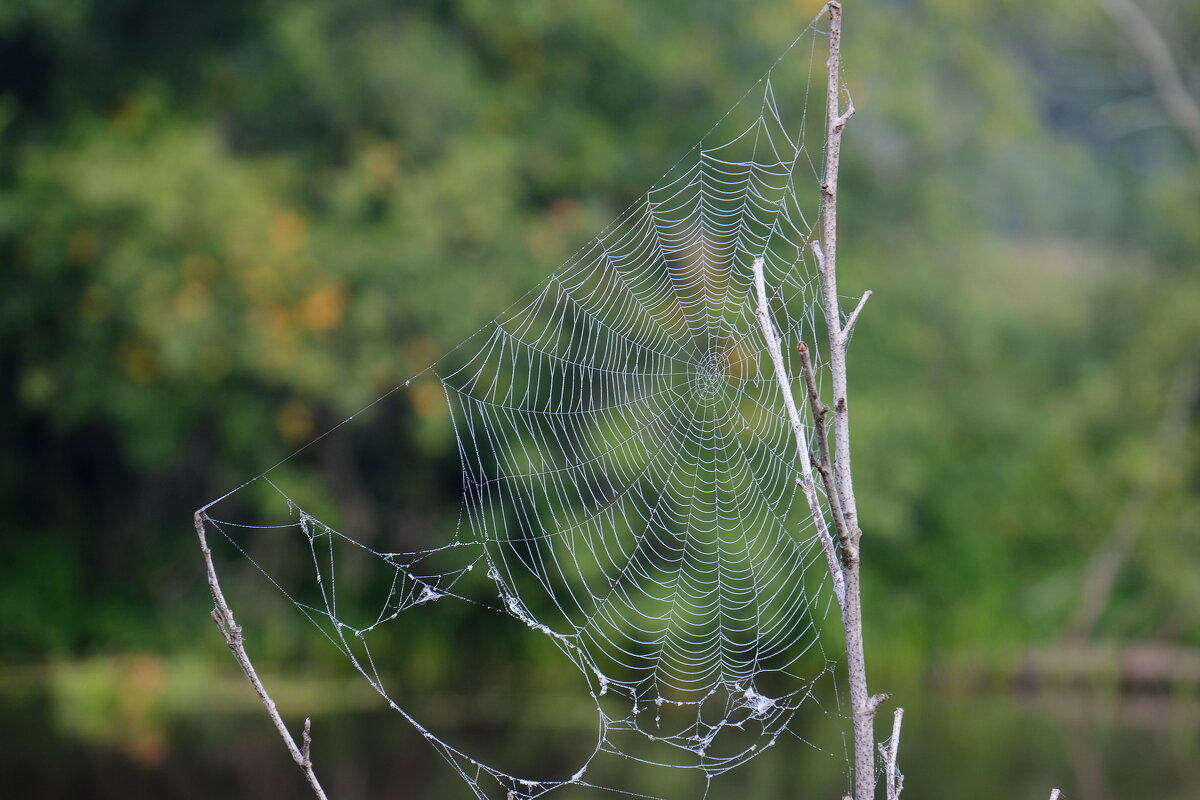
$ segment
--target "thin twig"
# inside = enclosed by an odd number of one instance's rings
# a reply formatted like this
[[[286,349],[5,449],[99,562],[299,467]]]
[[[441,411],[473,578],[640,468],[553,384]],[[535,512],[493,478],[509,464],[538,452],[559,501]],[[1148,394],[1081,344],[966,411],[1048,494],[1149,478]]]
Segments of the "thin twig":
[[[842,556],[857,562],[857,537],[862,531],[855,532],[856,513],[850,468],[849,443],[849,416],[848,412],[845,356],[849,341],[849,327],[843,327],[840,317],[840,305],[838,300],[835,262],[825,254],[834,251],[836,247],[814,240],[809,244],[816,258],[824,296],[824,310],[830,347],[830,367],[835,398],[834,412],[836,483],[848,526],[852,533],[850,547]],[[823,204],[837,208],[827,182],[822,185]],[[852,316],[854,323],[870,294],[869,290],[860,301]],[[825,234],[836,240],[836,230]]]
[[[1054,788],[1051,792],[1049,800],[1059,800],[1061,792],[1059,788]]]
[[[246,651],[241,627],[237,625],[233,612],[226,601],[218,579],[211,552],[206,540],[203,508],[194,514],[195,527],[206,565],[209,586],[216,606],[212,611],[212,616],[241,668],[265,706],[270,717],[293,759],[303,772],[315,795],[320,800],[328,800],[313,769],[310,754],[311,744],[310,721],[306,720],[303,738],[303,752],[297,745],[291,733],[283,722],[274,702],[263,685]]]
[[[844,547],[848,545],[849,532],[842,509],[832,470],[826,422],[830,409],[821,402],[809,350],[805,342],[800,342],[796,347],[801,357],[802,371],[813,419],[817,443],[815,465],[822,478],[839,542]]]
[[[899,707],[894,712],[892,735],[886,747],[881,746],[885,760],[885,780],[887,800],[898,800],[903,789],[904,777],[897,765],[901,728],[904,709]]]
[[[767,298],[763,271],[764,261],[761,257],[755,259],[752,266],[757,298],[756,316],[759,322],[794,435],[801,468],[801,476],[798,482],[808,503],[810,514],[816,525],[834,584],[835,592],[840,608],[845,608],[845,586],[843,574],[815,487],[812,471],[812,458],[807,449],[805,427],[796,407],[780,346],[780,338],[771,319]],[[822,429],[818,436],[823,440],[824,434]],[[819,421],[817,426],[820,430],[823,426]]]
[[[892,696],[888,693],[880,693],[871,696],[868,701],[867,707],[870,714],[874,715],[879,707]]]
[[[843,339],[848,343],[852,331],[861,311],[872,294],[872,290],[866,290],[855,308],[848,317],[841,333]]]

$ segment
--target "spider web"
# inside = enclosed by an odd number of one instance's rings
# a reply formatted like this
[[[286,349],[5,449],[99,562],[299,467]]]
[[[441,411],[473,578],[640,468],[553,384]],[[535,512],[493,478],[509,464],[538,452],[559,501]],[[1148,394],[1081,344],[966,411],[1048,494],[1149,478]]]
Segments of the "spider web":
[[[565,786],[593,787],[638,796],[652,796],[593,777],[604,758],[699,771],[707,781],[761,754],[787,733],[806,741],[805,732],[790,729],[800,707],[832,695],[834,660],[826,654],[818,624],[835,605],[817,527],[800,491],[795,443],[755,313],[751,261],[762,257],[775,321],[786,344],[818,341],[819,285],[815,266],[806,254],[816,220],[823,119],[808,120],[808,96],[827,34],[814,22],[685,157],[618,218],[516,304],[378,402],[421,386],[437,385],[449,411],[462,471],[463,514],[451,538],[425,548],[396,551],[326,523],[273,468],[205,507],[203,517],[290,599],[387,701],[450,763],[478,798],[529,800]],[[556,779],[509,774],[440,736],[410,712],[387,678],[379,654],[381,637],[402,637],[408,614],[460,601],[515,620],[552,643],[585,679],[599,719],[594,751],[571,771]],[[269,535],[299,546],[309,564],[308,587],[286,585],[253,555],[252,537]],[[339,568],[347,558],[371,563],[388,576],[371,608],[339,601]],[[286,518],[269,526],[224,519],[227,501],[254,485],[286,504]]]

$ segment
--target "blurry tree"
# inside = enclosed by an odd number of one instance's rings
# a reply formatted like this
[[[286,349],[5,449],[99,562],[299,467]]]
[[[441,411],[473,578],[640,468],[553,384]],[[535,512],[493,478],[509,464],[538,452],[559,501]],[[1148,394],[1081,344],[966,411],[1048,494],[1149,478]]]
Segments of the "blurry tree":
[[[438,356],[530,287],[632,199],[704,131],[818,9],[820,2],[530,2],[334,0],[224,2],[27,0],[0,7],[0,265],[0,423],[6,445],[0,452],[0,647],[11,656],[188,641],[205,598],[186,523],[190,509],[266,467]],[[878,541],[866,575],[868,639],[896,655],[1056,634],[1071,611],[1082,569],[1154,453],[1153,432],[1179,365],[1194,358],[1200,318],[1200,168],[1158,107],[1146,67],[1091,0],[1048,0],[1034,16],[1014,0],[909,0],[864,6],[847,33],[847,72],[860,113],[846,139],[842,263],[846,293],[875,289],[874,307],[858,328],[851,371],[864,525]],[[359,458],[297,464],[293,468],[331,487],[341,515],[405,512],[414,536],[437,526],[459,501],[457,456],[440,407],[420,396],[399,417],[369,422],[390,436]],[[1100,625],[1115,635],[1161,634],[1200,643],[1192,576],[1200,559],[1191,529],[1200,501],[1195,409],[1189,412],[1182,457]],[[1177,53],[1196,52],[1200,22],[1194,3],[1147,2]]]
[[[866,580],[880,602],[868,617],[889,629],[892,646],[915,655],[951,643],[1011,643],[1056,635],[1074,610],[1084,563],[1103,544],[1129,491],[1162,459],[1154,433],[1180,369],[1196,359],[1200,275],[1196,271],[1200,178],[1183,136],[1165,122],[1145,67],[1094,3],[1060,1],[1042,7],[1035,22],[1020,4],[926,3],[878,10],[870,20],[925,55],[897,77],[895,52],[867,47],[849,55],[870,78],[862,105],[882,112],[859,115],[862,162],[880,176],[896,218],[882,207],[848,212],[846,242],[872,243],[857,251],[863,283],[877,289],[874,314],[863,321],[853,380],[877,405],[873,425],[859,402],[860,470],[876,493],[864,507],[865,524],[890,537],[894,550],[870,563],[879,572]],[[1181,584],[1196,571],[1197,555],[1189,521],[1197,500],[1196,407],[1186,411],[1180,459],[1144,523],[1155,532],[1132,555],[1106,629],[1117,638],[1156,634],[1200,642],[1200,623]],[[1181,3],[1161,4],[1181,54],[1197,34],[1196,15]],[[918,102],[905,87],[921,87],[926,99]]]

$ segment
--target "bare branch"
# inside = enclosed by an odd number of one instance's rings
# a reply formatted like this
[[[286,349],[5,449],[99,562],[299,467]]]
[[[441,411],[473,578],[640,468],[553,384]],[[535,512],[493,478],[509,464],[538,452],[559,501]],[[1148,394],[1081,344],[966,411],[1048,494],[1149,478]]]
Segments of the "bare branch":
[[[904,709],[897,707],[894,714],[892,734],[885,751],[885,780],[887,800],[898,800],[903,789],[904,776],[899,770],[897,764],[901,728]]]
[[[216,606],[212,612],[212,616],[241,668],[266,708],[270,717],[293,759],[301,769],[318,799],[328,800],[312,767],[310,755],[310,722],[306,720],[303,739],[303,752],[298,747],[291,733],[283,722],[274,702],[263,685],[245,649],[242,629],[236,623],[233,612],[226,601],[219,583],[211,552],[206,540],[203,509],[194,514],[195,527],[206,564],[208,581]]]
[[[835,126],[839,131],[843,129],[850,118],[856,113],[856,109],[852,101],[848,100],[848,104],[847,109],[836,119]]]
[[[841,505],[832,469],[826,419],[830,410],[821,402],[809,350],[803,341],[796,346],[801,358],[803,375],[813,419],[817,442],[817,455],[815,465],[821,476],[840,545],[845,548],[850,545],[849,538],[850,534]]]
[[[754,260],[752,267],[757,299],[756,313],[784,402],[795,438],[801,469],[801,476],[798,482],[806,498],[811,516],[817,528],[834,584],[835,592],[840,608],[845,608],[845,586],[843,573],[816,492],[812,471],[812,460],[807,447],[804,425],[796,407],[780,346],[780,340],[770,316],[763,271],[764,261],[761,257]]]
[[[862,296],[858,304],[848,317],[844,327],[841,329],[841,336],[844,341],[848,343],[851,333],[861,311],[872,294],[872,290],[867,290]]]
[[[1061,792],[1059,788],[1054,788],[1051,792],[1049,800],[1059,800]]]
[[[854,327],[861,312],[867,301],[874,293],[868,289],[862,296],[855,308],[848,317],[844,326],[839,324],[836,329],[838,341],[844,350],[848,343]],[[819,273],[824,277],[827,271],[825,254],[820,242],[814,239],[810,244],[816,258]],[[835,300],[834,306],[838,305]]]
[[[1172,122],[1187,139],[1196,154],[1200,157],[1200,105],[1188,90],[1178,66],[1165,40],[1144,11],[1132,0],[1101,0],[1101,4],[1147,63],[1159,97]]]
[[[854,110],[852,102],[845,110],[840,109],[842,89],[840,74],[842,5],[837,2],[828,2],[827,7],[830,22],[827,82],[827,127],[823,181],[820,187],[821,221],[820,243],[813,242],[821,278],[824,316],[830,342],[829,367],[833,393],[834,435],[834,480],[847,534],[841,552],[846,598],[842,608],[842,619],[846,643],[848,680],[852,710],[855,746],[855,800],[873,800],[875,793],[875,749],[873,728],[874,710],[868,689],[862,626],[859,543],[861,539],[851,472],[846,362],[847,334],[841,323],[836,274],[837,220],[837,192],[842,132]]]
[[[834,395],[834,460],[840,499],[847,520],[852,530],[856,527],[857,513],[850,468],[849,419],[846,401],[846,348],[837,289],[836,264],[837,236],[837,192],[842,132],[853,108],[844,113],[840,109],[841,82],[840,78],[841,4],[831,1],[827,6],[830,17],[830,54],[828,62],[827,107],[828,126],[825,149],[824,178],[820,188],[822,228],[820,242],[814,240],[810,245],[817,257],[823,293],[823,310],[830,341],[830,366]],[[857,541],[845,556],[857,560]]]

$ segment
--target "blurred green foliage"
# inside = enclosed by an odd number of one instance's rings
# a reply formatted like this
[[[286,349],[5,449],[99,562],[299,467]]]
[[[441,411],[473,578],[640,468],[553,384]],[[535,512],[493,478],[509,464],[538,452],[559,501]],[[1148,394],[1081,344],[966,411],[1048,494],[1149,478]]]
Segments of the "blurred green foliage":
[[[7,391],[0,392],[0,656],[17,658],[151,647],[196,648],[208,601],[188,519],[192,509],[254,475],[432,361],[530,288],[629,202],[696,140],[818,10],[819,2],[488,2],[484,0],[180,2],[23,0],[0,8],[0,365]],[[1085,564],[1109,536],[1123,503],[1149,469],[1167,472],[1101,624],[1104,635],[1199,641],[1200,476],[1194,406],[1179,457],[1164,465],[1153,435],[1176,375],[1200,359],[1200,161],[1163,115],[1145,68],[1119,31],[1087,0],[1047,0],[1033,16],[1025,2],[901,0],[847,8],[847,82],[860,111],[848,128],[841,198],[843,285],[847,295],[874,288],[850,355],[858,478],[866,540],[868,642],[889,663],[919,662],[941,651],[1055,638],[1074,610]],[[453,435],[419,390],[396,417],[366,421],[364,433],[394,431],[365,473],[335,459],[296,464],[294,479],[332,486],[344,518],[383,494],[415,530],[452,526],[459,498]],[[1200,12],[1186,2],[1153,5],[1179,55],[1197,52]]]

